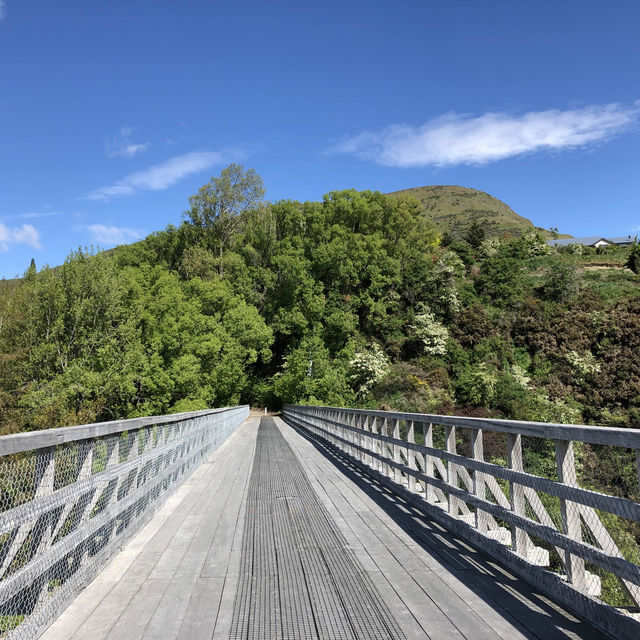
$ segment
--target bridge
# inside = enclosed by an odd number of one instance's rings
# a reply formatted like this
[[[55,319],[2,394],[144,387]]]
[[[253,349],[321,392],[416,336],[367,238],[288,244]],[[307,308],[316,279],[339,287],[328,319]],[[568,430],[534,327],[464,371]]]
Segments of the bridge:
[[[286,406],[281,416],[262,417],[245,406],[101,423],[0,437],[0,638],[115,639],[427,638],[534,639],[640,637],[640,556],[637,539],[627,532],[640,523],[640,505],[629,496],[608,494],[580,484],[584,447],[614,459],[640,472],[640,430],[562,425],[307,406]],[[530,459],[547,460],[545,476],[531,474]]]

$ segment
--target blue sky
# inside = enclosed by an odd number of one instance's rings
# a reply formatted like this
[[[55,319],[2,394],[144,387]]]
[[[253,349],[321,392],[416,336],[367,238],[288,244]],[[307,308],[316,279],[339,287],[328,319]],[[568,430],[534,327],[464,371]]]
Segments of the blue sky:
[[[61,263],[72,248],[90,245],[106,248],[180,222],[189,195],[233,160],[254,168],[264,178],[268,198],[318,199],[327,191],[349,188],[389,191],[430,184],[456,184],[488,191],[540,226],[555,226],[574,235],[624,235],[640,228],[640,38],[640,4],[636,0],[539,2],[492,1],[242,2],[119,0],[104,2],[34,0],[0,0],[0,277],[23,273],[33,256],[38,265]]]

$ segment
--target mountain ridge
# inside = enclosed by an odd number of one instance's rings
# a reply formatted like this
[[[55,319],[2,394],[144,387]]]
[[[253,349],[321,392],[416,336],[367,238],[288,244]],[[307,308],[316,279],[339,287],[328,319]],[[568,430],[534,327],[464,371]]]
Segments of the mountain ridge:
[[[455,185],[427,185],[392,192],[388,195],[398,196],[409,195],[416,198],[421,204],[424,214],[433,221],[441,232],[447,232],[454,236],[462,237],[474,222],[479,222],[487,236],[518,235],[539,229],[547,237],[572,237],[566,234],[556,235],[549,231],[536,227],[532,221],[518,214],[508,205],[489,193],[472,188]]]

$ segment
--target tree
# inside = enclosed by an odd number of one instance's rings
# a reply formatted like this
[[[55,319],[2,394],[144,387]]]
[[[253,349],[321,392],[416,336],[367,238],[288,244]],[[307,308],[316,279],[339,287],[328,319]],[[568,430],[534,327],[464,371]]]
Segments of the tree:
[[[635,273],[640,275],[640,244],[638,241],[637,236],[632,247],[625,266]]]
[[[469,245],[476,249],[477,249],[481,246],[485,239],[486,235],[484,230],[478,221],[474,220],[467,233],[465,236],[465,239]]]
[[[244,170],[243,166],[233,163],[223,170],[219,178],[213,178],[194,195],[189,198],[190,209],[185,213],[192,225],[205,231],[206,237],[216,251],[219,259],[218,268],[220,275],[224,274],[222,256],[237,228],[243,213],[257,207],[261,204],[265,191],[261,177],[257,175],[253,169]]]
[[[551,264],[546,270],[541,289],[544,296],[549,300],[560,303],[565,303],[570,301],[578,295],[579,291],[579,282],[577,268],[571,263],[556,262]]]
[[[373,342],[370,349],[356,353],[354,357],[349,363],[350,373],[349,377],[352,384],[357,390],[358,395],[363,396],[367,394],[373,385],[383,379],[389,371],[389,361],[379,344]]]
[[[422,349],[425,354],[433,356],[444,355],[446,352],[446,344],[449,337],[449,333],[447,328],[439,322],[426,306],[422,305],[415,317],[414,324],[410,326],[414,334],[422,342]]]

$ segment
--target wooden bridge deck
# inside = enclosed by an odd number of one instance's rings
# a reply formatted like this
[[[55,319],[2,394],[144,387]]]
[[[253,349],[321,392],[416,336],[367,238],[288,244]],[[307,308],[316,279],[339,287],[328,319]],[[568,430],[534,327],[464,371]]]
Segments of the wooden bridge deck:
[[[246,579],[248,565],[258,572],[259,557],[247,558],[246,508],[257,483],[270,486],[271,480],[252,472],[256,458],[257,437],[260,419],[250,418],[168,501],[140,533],[107,566],[41,637],[51,640],[116,638],[122,640],[140,638],[197,640],[203,638],[373,638],[354,623],[345,601],[345,613],[316,607],[313,594],[297,601],[310,603],[315,610],[289,615],[289,619],[308,620],[304,629],[283,625],[270,607],[296,600],[298,594],[284,593],[285,585],[299,585],[298,578],[279,575],[260,611],[251,608],[251,598],[236,596],[256,583]],[[309,484],[316,510],[325,514],[318,520],[332,538],[330,553],[344,553],[342,567],[330,563],[313,578],[317,584],[335,584],[336,602],[341,600],[339,579],[332,572],[346,573],[351,583],[373,591],[370,607],[381,606],[396,624],[384,637],[553,640],[563,638],[601,638],[602,634],[517,579],[481,552],[460,541],[315,442],[275,418],[277,426]],[[243,616],[261,616],[268,624],[241,626],[237,608],[244,606]],[[324,627],[317,615],[343,617],[350,624]],[[292,476],[285,491],[302,491],[300,478]],[[295,533],[302,520],[291,520],[286,526]],[[288,564],[281,562],[278,571],[293,567],[295,558]],[[276,464],[269,473],[282,474]],[[279,455],[279,465],[291,464]],[[302,556],[309,550],[291,549]],[[318,556],[327,550],[310,549]]]

